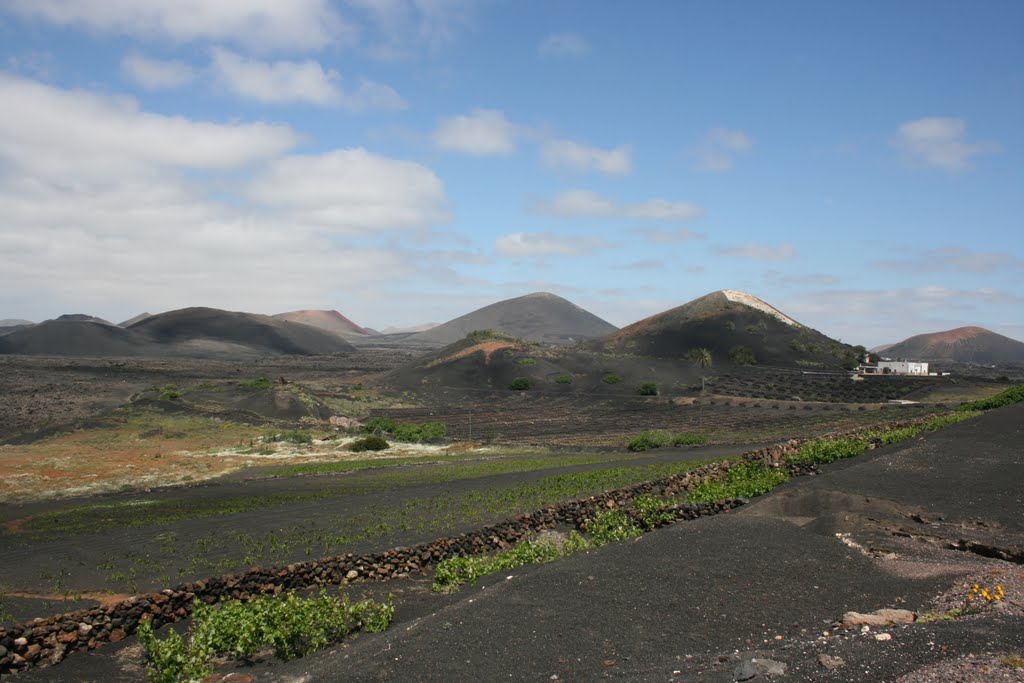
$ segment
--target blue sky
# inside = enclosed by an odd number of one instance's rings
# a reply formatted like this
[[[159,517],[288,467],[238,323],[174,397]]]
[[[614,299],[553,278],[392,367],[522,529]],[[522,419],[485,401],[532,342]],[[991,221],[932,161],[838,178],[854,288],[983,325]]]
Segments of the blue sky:
[[[446,320],[485,304],[534,291],[553,291],[621,326],[723,287],[746,290],[832,337],[870,346],[925,332],[975,324],[1024,340],[1024,40],[1024,6],[1018,2],[782,3],[726,2],[513,2],[509,0],[221,0],[7,0],[0,10],[0,252],[0,318],[42,319],[82,311],[113,320],[197,304],[266,314],[301,308],[336,308],[362,325],[380,328]]]

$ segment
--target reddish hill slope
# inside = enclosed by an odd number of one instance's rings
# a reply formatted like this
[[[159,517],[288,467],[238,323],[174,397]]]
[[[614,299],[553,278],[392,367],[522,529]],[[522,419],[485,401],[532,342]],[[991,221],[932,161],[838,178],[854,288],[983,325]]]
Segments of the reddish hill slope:
[[[940,332],[917,335],[885,348],[884,355],[891,358],[901,358],[937,361],[950,361],[987,364],[998,363],[1024,363],[1024,343],[980,327],[968,326]]]

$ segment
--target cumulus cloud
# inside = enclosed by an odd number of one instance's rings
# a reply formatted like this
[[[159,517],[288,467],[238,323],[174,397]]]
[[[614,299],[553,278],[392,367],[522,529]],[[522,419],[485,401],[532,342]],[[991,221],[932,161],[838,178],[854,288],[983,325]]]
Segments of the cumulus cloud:
[[[348,92],[342,89],[340,76],[336,71],[326,70],[315,60],[266,62],[241,56],[224,48],[215,48],[212,52],[211,69],[217,81],[236,95],[269,104],[281,104],[300,102],[323,106],[338,106],[353,111],[363,111],[371,109],[396,110],[404,108],[406,104],[396,91],[388,86],[363,79],[355,91]]]
[[[608,150],[568,140],[548,140],[542,144],[541,154],[545,163],[550,166],[582,171],[598,171],[606,174],[625,175],[632,171],[632,149],[628,146],[621,146]]]
[[[745,258],[755,260],[771,261],[792,259],[795,255],[795,249],[790,245],[786,244],[775,246],[756,244],[746,244],[730,247],[719,247],[714,250],[724,256]]]
[[[58,25],[84,26],[90,29],[142,38],[161,38],[179,42],[202,40],[240,44],[258,50],[295,49],[318,49],[332,43],[350,43],[355,37],[354,29],[342,19],[329,0],[220,0],[213,2],[206,0],[132,0],[128,2],[103,0],[8,0],[6,10],[28,18]]]
[[[574,32],[558,32],[547,35],[538,47],[538,54],[543,57],[581,57],[587,54],[590,50],[589,44],[582,36]]]
[[[901,125],[892,143],[896,148],[901,150],[909,161],[939,168],[954,172],[970,169],[972,157],[982,154],[999,152],[999,146],[990,142],[969,143],[965,140],[966,124],[963,119],[947,117],[928,117],[907,122]]]
[[[621,204],[590,190],[576,189],[560,193],[550,200],[539,203],[536,207],[540,212],[564,217],[598,217],[679,220],[687,220],[696,218],[703,214],[703,209],[691,203],[670,201],[658,198],[636,203]]]
[[[64,90],[0,74],[0,96],[7,108],[0,122],[0,214],[0,251],[6,258],[0,272],[0,310],[32,310],[48,316],[71,310],[111,311],[126,318],[137,311],[204,305],[268,313],[303,306],[331,306],[333,291],[351,291],[380,277],[432,276],[429,254],[408,253],[367,245],[365,236],[385,230],[417,229],[448,217],[442,183],[430,170],[415,163],[381,157],[362,150],[337,150],[316,156],[285,155],[299,140],[289,127],[264,124],[225,124],[143,112],[133,99],[76,90]],[[193,183],[189,171],[202,170],[205,182]],[[347,237],[354,232],[364,238],[355,243]]]
[[[753,143],[750,137],[743,131],[718,127],[714,127],[698,143],[694,151],[695,160],[694,169],[704,171],[724,171],[734,167],[734,155],[747,151]]]
[[[921,272],[952,271],[970,273],[985,273],[1005,269],[1015,270],[1024,269],[1024,259],[1020,259],[1004,252],[978,252],[962,247],[944,247],[925,250],[915,257],[907,259],[886,259],[874,261],[871,265],[878,269]]]
[[[515,151],[517,138],[524,132],[523,128],[508,121],[502,111],[487,109],[475,109],[468,115],[460,115],[442,119],[433,134],[433,142],[441,149],[480,156],[508,155]]]
[[[578,256],[608,246],[606,241],[597,237],[558,236],[549,232],[531,233],[517,232],[499,236],[495,241],[495,250],[503,256],[512,257],[526,257],[541,258],[549,256]]]
[[[193,81],[195,77],[194,69],[189,65],[179,60],[161,60],[148,58],[136,52],[131,52],[123,58],[121,64],[121,71],[125,78],[147,90],[161,90],[178,88]]]
[[[161,115],[141,111],[135,99],[94,94],[86,91],[69,91],[0,73],[0,100],[5,102],[4,116],[0,117],[0,157],[31,174],[81,185],[94,175],[120,181],[116,176],[147,172],[155,168],[230,169],[278,155],[297,143],[299,137],[289,126],[260,123],[222,124]]]
[[[450,220],[442,182],[431,170],[414,162],[389,159],[359,148],[338,150],[315,156],[290,156],[272,161],[251,183],[247,193],[250,198],[263,204],[285,208],[307,221],[330,226],[336,231],[353,232],[402,228],[420,228]]]

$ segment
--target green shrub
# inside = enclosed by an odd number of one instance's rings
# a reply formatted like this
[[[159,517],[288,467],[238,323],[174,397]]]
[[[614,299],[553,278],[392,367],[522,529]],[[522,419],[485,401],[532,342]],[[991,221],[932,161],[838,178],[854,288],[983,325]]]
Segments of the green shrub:
[[[674,435],[666,430],[652,430],[643,432],[631,440],[627,445],[628,450],[639,452],[665,446],[701,445],[707,443],[707,437],[699,434],[681,433]]]
[[[638,452],[669,445],[672,441],[672,434],[665,430],[653,430],[643,432],[634,438],[627,444],[627,448],[631,451]]]
[[[357,440],[353,442],[348,446],[348,450],[355,452],[375,451],[385,450],[391,446],[383,437],[376,435],[371,435]]]
[[[290,592],[282,596],[263,595],[247,602],[232,599],[212,608],[197,600],[193,604],[193,620],[186,640],[172,630],[162,639],[157,638],[149,621],[143,621],[138,628],[138,637],[146,652],[148,680],[152,683],[176,683],[203,679],[213,672],[213,660],[218,657],[249,658],[261,649],[271,649],[279,659],[288,660],[303,656],[340,640],[354,630],[384,631],[393,619],[394,607],[390,596],[384,604],[368,600],[350,603],[346,595],[328,596],[322,589],[317,597],[301,598]]]
[[[705,502],[743,497],[748,498],[764,494],[789,479],[785,471],[769,467],[759,462],[743,461],[732,466],[729,470],[724,480],[702,482],[693,488],[687,498],[692,502]]]
[[[672,446],[695,445],[702,445],[708,443],[708,437],[699,434],[681,433],[673,436],[672,441]]]
[[[867,450],[868,442],[860,438],[819,438],[802,445],[797,454],[787,458],[787,462],[802,464],[826,464],[836,460],[856,456]]]
[[[527,390],[532,387],[532,383],[530,379],[526,377],[518,377],[513,379],[509,386],[510,389],[518,391]]]
[[[934,417],[927,421],[923,426],[923,430],[928,431],[934,431],[975,417],[981,414],[981,411],[958,411],[958,412]]]
[[[164,388],[164,389],[160,395],[160,400],[174,400],[179,399],[181,395],[172,384]]]
[[[613,373],[609,373],[602,377],[602,381],[607,384],[612,385],[619,383],[621,381],[621,377],[618,375]]]
[[[474,584],[479,577],[528,564],[547,562],[561,557],[564,553],[552,541],[541,539],[524,541],[496,554],[466,557],[456,556],[440,561],[435,569],[435,576],[433,587],[435,591],[451,590],[463,584]]]
[[[517,365],[525,366],[536,365],[536,360],[532,358],[520,358],[515,361]]]
[[[658,389],[656,383],[641,383],[637,389],[638,393],[643,396],[654,396],[658,395]]]
[[[479,329],[468,332],[465,338],[478,343],[490,340],[497,340],[515,342],[523,341],[511,335],[491,329]]]
[[[750,348],[743,346],[737,346],[730,349],[729,354],[730,358],[736,363],[740,365],[753,365],[757,362],[752,350]]]
[[[260,377],[254,380],[241,382],[240,386],[246,389],[253,390],[263,390],[271,388],[272,382],[265,377]]]
[[[635,497],[632,502],[633,508],[639,513],[640,521],[644,528],[649,529],[653,529],[660,523],[675,521],[675,515],[670,511],[663,509],[674,504],[672,501],[660,499],[650,495],[643,494]]]
[[[389,433],[393,433],[397,426],[397,423],[392,419],[385,417],[378,417],[370,420],[364,425],[363,430],[368,433],[374,434]]]
[[[1017,403],[1024,401],[1024,384],[1020,384],[1005,390],[992,397],[971,402],[959,406],[957,410],[962,412],[971,411],[985,411]]]
[[[632,520],[623,510],[605,510],[597,513],[594,518],[586,522],[585,528],[595,546],[599,546],[636,537],[643,533],[641,529],[634,524]]]
[[[563,374],[555,377],[553,382],[560,384],[571,384],[573,380],[572,376],[568,374]]]
[[[429,422],[418,425],[407,423],[401,423],[395,426],[391,432],[395,439],[399,441],[419,443],[437,441],[447,437],[447,430],[445,424],[441,422]]]

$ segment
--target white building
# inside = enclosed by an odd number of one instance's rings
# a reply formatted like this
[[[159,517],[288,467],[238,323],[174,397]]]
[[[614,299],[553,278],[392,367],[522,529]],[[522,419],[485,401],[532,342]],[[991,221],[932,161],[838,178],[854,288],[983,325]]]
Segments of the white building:
[[[890,374],[920,376],[929,376],[929,364],[925,362],[898,360],[881,360],[875,365],[861,365],[858,369],[859,373],[868,375],[877,374]]]

